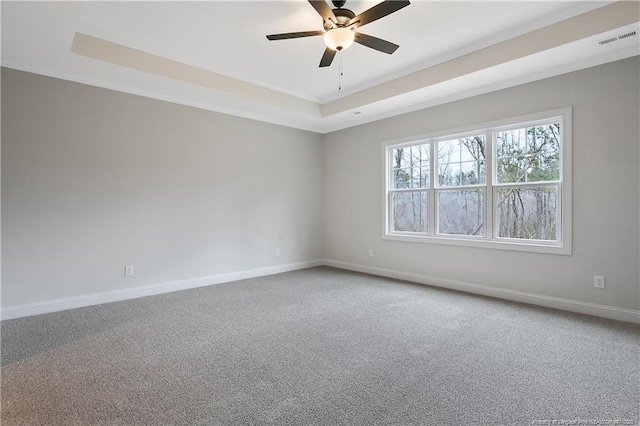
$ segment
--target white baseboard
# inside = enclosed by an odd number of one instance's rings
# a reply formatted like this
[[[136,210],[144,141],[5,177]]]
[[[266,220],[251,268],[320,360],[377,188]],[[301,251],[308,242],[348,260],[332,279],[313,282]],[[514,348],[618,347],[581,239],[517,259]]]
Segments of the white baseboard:
[[[324,265],[337,268],[397,279],[504,299],[606,318],[635,323],[640,323],[640,311],[530,293],[487,286],[478,284],[435,277],[364,265],[325,259],[288,264],[198,278],[104,292],[66,298],[56,299],[44,302],[11,306],[0,310],[0,320],[12,319],[125,300],[246,279],[303,269]]]
[[[78,296],[58,299],[37,303],[26,304],[7,307],[0,310],[0,320],[12,319],[95,305],[160,294],[235,281],[314,267],[324,265],[322,260],[314,260],[236,272],[217,275],[150,285]]]
[[[364,273],[450,289],[536,305],[584,314],[607,318],[627,322],[640,323],[640,311],[561,298],[482,285],[478,284],[404,272],[400,271],[325,259],[323,265]]]

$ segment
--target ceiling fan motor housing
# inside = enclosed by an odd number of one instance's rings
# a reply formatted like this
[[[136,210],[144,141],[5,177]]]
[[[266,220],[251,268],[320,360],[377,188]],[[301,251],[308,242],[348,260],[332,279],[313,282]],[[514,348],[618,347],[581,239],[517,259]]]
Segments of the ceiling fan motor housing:
[[[333,12],[337,21],[337,27],[343,27],[347,26],[350,21],[356,16],[355,13],[348,9],[343,9],[339,8],[337,9],[333,9]],[[325,30],[329,31],[328,30],[334,27],[332,21],[325,21],[324,26]]]

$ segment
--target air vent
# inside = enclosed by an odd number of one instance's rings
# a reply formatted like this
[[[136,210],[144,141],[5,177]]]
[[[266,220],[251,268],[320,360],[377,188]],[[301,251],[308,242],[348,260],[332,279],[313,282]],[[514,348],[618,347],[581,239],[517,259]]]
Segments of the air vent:
[[[618,39],[623,39],[628,37],[635,36],[637,34],[636,31],[633,31],[623,34],[617,36]]]
[[[610,43],[618,40],[618,38],[617,37],[614,37],[610,38],[602,40],[599,41],[598,44],[602,45]]]
[[[598,41],[598,45],[603,45],[607,44],[623,39],[637,35],[637,32],[635,30],[625,33],[612,37]]]

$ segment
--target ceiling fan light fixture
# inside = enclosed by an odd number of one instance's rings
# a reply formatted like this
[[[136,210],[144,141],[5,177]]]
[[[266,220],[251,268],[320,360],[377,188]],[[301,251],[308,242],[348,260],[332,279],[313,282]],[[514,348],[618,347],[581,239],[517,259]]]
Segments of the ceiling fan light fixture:
[[[343,27],[340,27],[328,30],[324,36],[324,39],[326,46],[333,50],[339,51],[347,48],[352,45],[355,38],[354,32],[350,29]]]
[[[308,0],[309,3],[323,19],[323,30],[302,31],[290,33],[272,34],[266,36],[268,40],[282,40],[323,35],[326,47],[319,64],[320,68],[330,66],[338,52],[348,48],[355,42],[363,46],[391,55],[400,46],[379,38],[358,32],[356,29],[394,13],[410,4],[410,0],[384,0],[358,15],[349,9],[342,8],[347,0],[331,0],[335,8],[331,9],[326,0]]]

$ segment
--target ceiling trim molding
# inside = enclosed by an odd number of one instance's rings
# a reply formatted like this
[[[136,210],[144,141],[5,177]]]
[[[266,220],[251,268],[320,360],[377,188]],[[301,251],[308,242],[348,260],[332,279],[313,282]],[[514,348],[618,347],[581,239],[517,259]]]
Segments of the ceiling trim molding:
[[[335,125],[323,127],[321,133],[325,134],[397,116],[402,115],[453,102],[537,81],[581,70],[632,57],[638,55],[638,50],[635,47],[603,56],[569,64],[562,65],[534,73],[519,76],[502,81],[498,83],[493,83],[448,95],[427,100],[379,113],[360,115],[361,119]],[[508,66],[507,63],[501,66]]]
[[[250,101],[320,120],[399,97],[442,83],[545,51],[637,22],[640,15],[640,2],[622,0],[495,44],[430,67],[325,103],[315,102],[271,89],[131,47],[79,32],[75,33],[71,47],[72,53],[116,65],[197,86]]]
[[[62,80],[70,82],[131,95],[194,108],[261,122],[323,134],[322,130],[318,123],[318,118],[309,118],[308,122],[297,118],[293,120],[290,116],[278,117],[258,112],[250,112],[243,108],[223,107],[221,103],[215,103],[192,99],[188,97],[166,94],[153,90],[147,90],[132,86],[125,86],[118,84],[112,84],[79,76],[52,72],[38,68],[8,63],[2,63],[1,68],[10,69]]]
[[[76,31],[71,48],[72,53],[151,74],[191,84],[270,105],[276,107],[307,114],[311,116],[320,117],[320,104],[289,95],[217,73],[183,63],[82,33]]]
[[[535,20],[531,20],[521,24],[507,31],[477,40],[462,47],[454,51],[448,51],[437,56],[430,58],[426,61],[417,63],[406,68],[385,75],[376,79],[370,80],[355,86],[351,86],[341,91],[326,96],[318,100],[321,104],[325,104],[367,89],[411,74],[485,48],[503,41],[511,39],[535,30],[576,16],[617,1],[618,0],[595,0],[591,2],[580,2],[582,3],[593,3],[596,7],[590,5],[586,6],[584,10],[579,11],[571,10],[564,11],[545,16]]]

